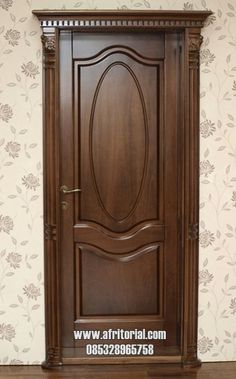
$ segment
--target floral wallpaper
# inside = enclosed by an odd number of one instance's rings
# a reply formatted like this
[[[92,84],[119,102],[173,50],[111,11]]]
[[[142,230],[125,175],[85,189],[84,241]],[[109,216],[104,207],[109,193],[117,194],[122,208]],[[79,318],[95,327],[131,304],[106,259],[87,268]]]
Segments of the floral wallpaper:
[[[70,1],[52,0],[0,0],[0,211],[0,364],[39,364],[44,358],[44,320],[43,241],[42,160],[42,113],[41,62],[42,58],[39,21],[31,15],[31,9],[42,8],[54,8],[93,9],[97,8],[124,9],[210,9],[214,12],[203,31],[204,41],[201,50],[201,155],[200,170],[201,192],[200,210],[201,214],[199,285],[199,356],[204,361],[219,361],[236,360],[236,104],[236,0],[199,0],[193,1],[171,0],[167,1],[151,0],[115,0],[111,1],[99,0]]]

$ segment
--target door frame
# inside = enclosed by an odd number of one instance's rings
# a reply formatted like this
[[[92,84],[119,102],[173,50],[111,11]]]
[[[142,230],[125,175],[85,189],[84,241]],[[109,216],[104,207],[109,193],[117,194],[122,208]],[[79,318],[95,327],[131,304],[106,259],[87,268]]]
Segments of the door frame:
[[[182,76],[181,81],[183,90],[180,102],[180,111],[183,122],[179,131],[180,146],[184,148],[179,149],[179,170],[178,175],[180,194],[178,235],[179,233],[181,284],[181,321],[179,326],[181,343],[181,354],[177,357],[170,356],[160,357],[148,361],[148,357],[140,357],[136,361],[145,363],[150,362],[180,363],[184,366],[197,366],[201,364],[197,356],[197,325],[198,303],[198,261],[199,249],[198,245],[199,225],[199,52],[202,41],[201,30],[207,17],[211,15],[211,11],[82,11],[60,10],[34,10],[33,14],[40,20],[43,32],[42,36],[43,54],[43,153],[44,169],[44,229],[45,297],[46,343],[46,361],[41,365],[45,368],[56,367],[68,362],[62,358],[60,323],[60,213],[65,204],[61,203],[60,192],[60,150],[58,132],[60,126],[59,111],[59,30],[73,30],[83,32],[154,32],[169,30],[179,31],[183,34],[182,55]],[[123,363],[119,360],[112,363]],[[97,359],[93,363],[100,363]]]

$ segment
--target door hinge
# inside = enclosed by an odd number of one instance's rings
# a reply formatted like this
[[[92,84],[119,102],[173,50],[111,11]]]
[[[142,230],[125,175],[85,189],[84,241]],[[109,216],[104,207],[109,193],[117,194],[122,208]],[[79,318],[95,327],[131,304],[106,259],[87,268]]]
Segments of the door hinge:
[[[189,239],[194,240],[198,240],[199,238],[199,224],[197,223],[193,223],[195,224],[189,224]]]

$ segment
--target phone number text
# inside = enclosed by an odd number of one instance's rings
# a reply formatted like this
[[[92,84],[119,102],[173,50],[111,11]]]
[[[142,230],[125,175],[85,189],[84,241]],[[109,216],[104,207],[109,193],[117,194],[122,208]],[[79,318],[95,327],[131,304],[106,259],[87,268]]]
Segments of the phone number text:
[[[150,355],[154,355],[154,345],[152,344],[87,344],[86,347],[86,353],[87,355],[108,356],[114,356],[118,355],[125,356],[131,356],[142,355],[146,356]]]

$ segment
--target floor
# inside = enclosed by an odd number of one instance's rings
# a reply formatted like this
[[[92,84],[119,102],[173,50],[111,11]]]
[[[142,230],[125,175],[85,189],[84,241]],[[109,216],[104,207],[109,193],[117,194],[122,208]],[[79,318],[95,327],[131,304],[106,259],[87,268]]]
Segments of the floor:
[[[195,369],[182,369],[177,365],[166,365],[162,364],[156,365],[135,365],[123,366],[119,365],[95,366],[69,366],[54,370],[48,371],[43,370],[38,366],[0,366],[0,379],[14,378],[23,379],[59,379],[63,378],[70,379],[146,379],[165,379],[169,378],[174,379],[236,379],[236,362],[228,362],[226,363],[204,363],[201,368]]]

